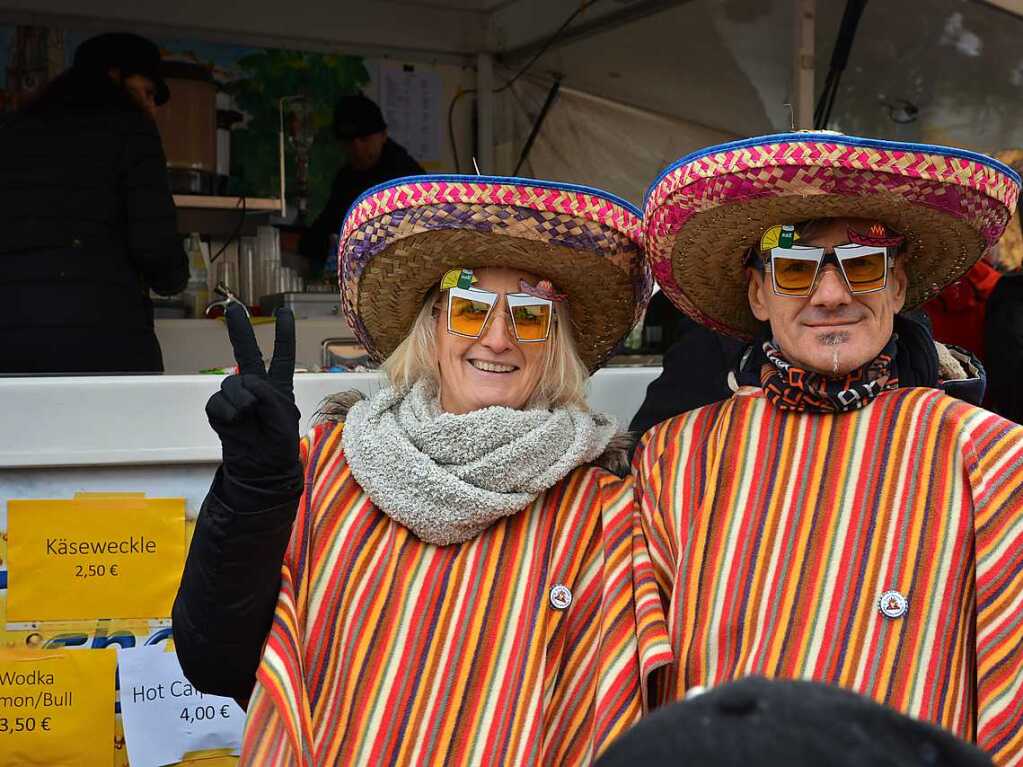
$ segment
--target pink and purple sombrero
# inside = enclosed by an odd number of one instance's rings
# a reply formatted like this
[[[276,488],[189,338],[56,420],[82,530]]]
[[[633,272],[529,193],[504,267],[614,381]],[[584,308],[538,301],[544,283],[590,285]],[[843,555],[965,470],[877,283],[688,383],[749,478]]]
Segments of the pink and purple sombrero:
[[[743,262],[746,252],[770,226],[826,217],[859,217],[880,220],[906,237],[909,284],[906,309],[920,305],[966,272],[1000,237],[1016,206],[1021,178],[1009,166],[984,155],[948,147],[857,138],[830,132],[803,132],[764,136],[710,147],[682,158],[663,172],[647,191],[644,215],[647,257],[656,280],[675,305],[706,326],[731,335],[750,338],[759,328],[749,308]]]
[[[375,359],[385,359],[406,336],[427,295],[449,269],[499,266],[520,269],[552,281],[557,290],[567,295],[577,347],[582,360],[593,370],[603,362],[639,318],[653,287],[642,249],[642,225],[639,211],[624,200],[593,188],[518,178],[454,175],[404,177],[370,189],[350,207],[339,237],[339,274],[343,310],[356,335]]]

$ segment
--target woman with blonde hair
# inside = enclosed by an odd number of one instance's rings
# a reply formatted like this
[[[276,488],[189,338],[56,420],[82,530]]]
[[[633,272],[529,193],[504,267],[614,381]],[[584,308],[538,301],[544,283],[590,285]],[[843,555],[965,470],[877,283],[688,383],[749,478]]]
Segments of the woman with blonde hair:
[[[638,211],[597,189],[507,178],[443,176],[400,179],[368,191],[349,211],[339,241],[345,316],[370,353],[383,361],[388,384],[369,399],[340,394],[325,404],[320,421],[300,443],[291,389],[293,350],[288,317],[278,317],[278,348],[266,374],[250,328],[237,309],[228,313],[241,375],[228,378],[206,409],[224,444],[224,463],[203,508],[174,612],[176,648],[186,673],[200,689],[249,699],[242,764],[305,765],[364,764],[587,764],[642,713],[642,686],[631,563],[634,544],[630,485],[607,468],[627,469],[614,418],[590,411],[585,402],[585,382],[631,328],[650,295],[650,279],[640,248]]]

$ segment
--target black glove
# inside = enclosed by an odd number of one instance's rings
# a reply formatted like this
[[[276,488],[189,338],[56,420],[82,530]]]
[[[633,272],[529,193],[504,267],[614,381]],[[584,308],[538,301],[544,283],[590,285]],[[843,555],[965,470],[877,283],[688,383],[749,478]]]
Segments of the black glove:
[[[233,301],[226,309],[226,322],[239,373],[226,378],[206,406],[207,417],[222,442],[224,479],[243,486],[247,485],[266,490],[300,486],[302,473],[299,457],[299,411],[295,404],[293,385],[295,361],[295,330],[294,315],[290,309],[277,310],[274,353],[267,373],[250,321],[242,305]]]

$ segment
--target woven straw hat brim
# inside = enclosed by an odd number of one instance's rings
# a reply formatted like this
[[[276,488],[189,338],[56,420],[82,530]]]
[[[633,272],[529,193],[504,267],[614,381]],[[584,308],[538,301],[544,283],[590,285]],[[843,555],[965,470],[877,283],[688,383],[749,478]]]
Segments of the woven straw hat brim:
[[[1021,227],[1020,211],[1017,209],[998,244],[995,262],[999,269],[1006,271],[1016,271],[1023,268],[1023,227]],[[1023,171],[1023,150],[1017,149],[1009,149],[997,153],[995,157],[1018,172]]]
[[[989,157],[946,147],[864,139],[825,132],[808,132],[759,137],[712,147],[688,156],[669,167],[648,190],[644,220],[647,257],[655,277],[670,300],[696,320],[720,332],[743,337],[755,335],[761,326],[749,309],[744,256],[769,227],[820,218],[848,217],[879,220],[906,237],[905,263],[909,281],[905,308],[918,307],[965,273],[1003,233],[1019,196],[1020,178],[1011,168]]]
[[[979,232],[964,221],[921,206],[909,206],[900,199],[887,196],[856,198],[833,195],[818,195],[810,197],[784,197],[753,200],[741,204],[725,205],[694,217],[675,239],[672,255],[672,273],[682,295],[675,302],[696,320],[721,332],[745,338],[755,337],[761,325],[751,312],[748,300],[746,271],[742,266],[748,248],[756,244],[766,229],[779,223],[799,222],[814,218],[841,217],[875,219],[906,236],[905,266],[909,280],[905,309],[917,308],[965,273],[978,259],[984,248],[984,241]]]
[[[468,230],[449,229],[419,233],[403,238],[381,252],[368,264],[361,275],[357,311],[374,345],[377,359],[388,356],[406,336],[428,293],[438,285],[441,276],[450,269],[463,268],[506,267],[521,270],[552,281],[558,290],[566,294],[579,355],[590,370],[597,368],[632,327],[636,307],[631,276],[600,255],[553,244]]]

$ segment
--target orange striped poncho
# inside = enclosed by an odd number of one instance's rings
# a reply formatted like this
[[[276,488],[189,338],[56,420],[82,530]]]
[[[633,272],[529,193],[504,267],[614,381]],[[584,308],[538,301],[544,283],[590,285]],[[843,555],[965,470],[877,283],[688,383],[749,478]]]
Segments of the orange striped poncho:
[[[777,410],[756,390],[661,423],[646,435],[635,460],[638,505],[658,588],[641,594],[640,605],[647,615],[661,611],[666,634],[648,633],[649,654],[675,660],[653,676],[661,698],[678,698],[693,686],[711,686],[745,675],[812,679],[849,688],[978,743],[1002,765],[1023,764],[1023,428],[932,389],[911,389],[886,392],[860,411],[836,415],[798,414]],[[879,597],[891,589],[909,602],[904,615],[886,618],[879,610]]]
[[[241,765],[584,765],[642,714],[631,562],[635,524],[632,485],[592,466],[577,469],[523,511],[499,521],[480,536],[460,545],[440,547],[423,542],[376,508],[352,476],[341,451],[342,426],[319,425],[301,444],[307,483],[285,557],[278,605],[248,710]],[[570,606],[550,595],[559,584],[571,592]]]

